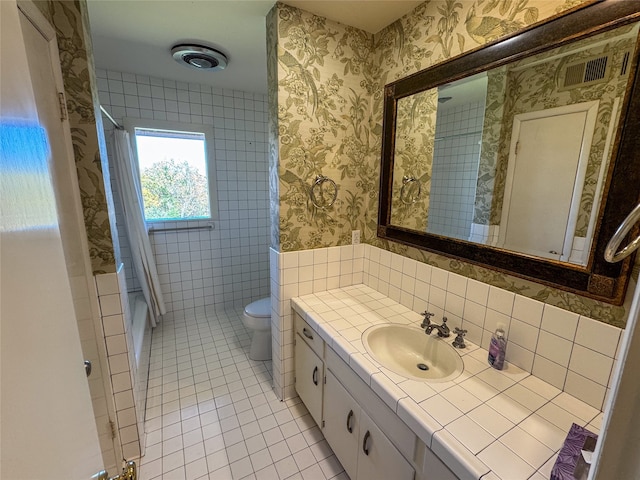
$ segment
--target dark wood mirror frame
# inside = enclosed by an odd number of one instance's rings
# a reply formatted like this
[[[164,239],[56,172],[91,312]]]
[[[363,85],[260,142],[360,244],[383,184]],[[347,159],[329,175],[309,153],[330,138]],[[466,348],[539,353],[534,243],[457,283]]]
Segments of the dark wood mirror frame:
[[[627,214],[634,208],[640,197],[640,79],[637,72],[640,45],[636,44],[619,124],[606,177],[588,264],[581,266],[543,259],[498,248],[421,232],[391,225],[391,192],[393,176],[397,103],[399,99],[444,84],[596,34],[640,20],[640,1],[604,0],[577,9],[569,13],[431,67],[387,85],[385,89],[378,231],[379,237],[500,271],[601,301],[618,305],[623,303],[632,265],[633,256],[617,264],[606,263],[603,256],[607,243]],[[629,235],[636,235],[639,230],[637,226]]]

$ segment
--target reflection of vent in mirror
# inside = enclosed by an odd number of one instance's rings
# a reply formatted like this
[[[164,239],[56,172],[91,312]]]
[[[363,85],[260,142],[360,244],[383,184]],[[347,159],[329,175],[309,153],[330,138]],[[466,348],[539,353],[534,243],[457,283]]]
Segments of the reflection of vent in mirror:
[[[621,66],[620,72],[620,76],[624,76],[628,73],[628,69],[631,52],[629,51],[628,51],[624,53]]]
[[[565,74],[563,86],[559,90],[565,90],[579,85],[584,86],[606,81],[609,75],[609,66],[610,68],[609,56],[604,56],[568,65],[565,69]]]

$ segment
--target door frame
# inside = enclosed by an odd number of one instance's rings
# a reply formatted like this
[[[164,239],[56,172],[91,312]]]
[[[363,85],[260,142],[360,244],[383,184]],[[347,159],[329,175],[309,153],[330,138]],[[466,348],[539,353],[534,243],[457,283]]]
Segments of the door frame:
[[[575,113],[586,112],[584,127],[576,177],[573,188],[572,197],[563,248],[559,258],[560,261],[568,261],[571,253],[584,182],[596,123],[599,104],[599,100],[585,102],[515,115],[513,122],[503,200],[498,245],[503,246],[506,240],[506,235],[516,162],[516,151],[521,128],[523,122],[538,119]]]

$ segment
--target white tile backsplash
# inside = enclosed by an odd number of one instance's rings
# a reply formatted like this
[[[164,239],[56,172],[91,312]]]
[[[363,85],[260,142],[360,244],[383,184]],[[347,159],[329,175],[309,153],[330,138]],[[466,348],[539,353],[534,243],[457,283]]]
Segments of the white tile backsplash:
[[[567,374],[567,368],[551,361],[540,355],[535,355],[532,372],[531,373],[548,383],[559,389],[563,390]]]
[[[538,343],[536,352],[540,355],[564,367],[568,367],[571,356],[572,343],[570,341],[556,335],[554,335],[545,331],[540,331]]]
[[[513,317],[511,320],[508,340],[512,343],[518,344],[521,347],[530,351],[535,351],[537,346],[539,330],[530,324],[523,322]]]
[[[584,317],[580,317],[575,339],[575,343],[599,352],[610,357],[614,357],[621,332],[619,328],[599,322],[595,322],[588,318]]]
[[[467,285],[467,278],[457,274],[450,273],[448,279],[447,290],[451,293],[457,295],[461,297],[465,297],[466,293]]]
[[[587,377],[605,387],[608,383],[612,368],[613,363],[613,359],[595,351],[586,348],[579,345],[574,345],[569,366],[570,370],[582,376]]]
[[[505,315],[512,315],[513,306],[515,299],[515,294],[512,293],[494,286],[490,286],[487,307]]]
[[[504,323],[508,338],[506,359],[510,364],[536,376],[560,390],[564,390],[598,409],[602,408],[620,336],[620,329],[526,297],[416,261],[370,245],[361,244],[294,252],[281,253],[271,250],[272,282],[272,301],[280,310],[272,313],[272,329],[274,360],[274,383],[277,396],[287,398],[295,395],[292,373],[285,371],[285,361],[292,358],[293,333],[289,302],[293,296],[334,288],[363,283],[395,301],[419,313],[426,310],[435,314],[435,320],[448,316],[451,328],[461,325],[470,341],[486,348],[489,340],[498,323]],[[529,389],[538,393],[534,376]],[[361,273],[355,266],[362,265]],[[306,279],[312,271],[313,278]],[[510,387],[502,384],[501,389]],[[312,286],[304,284],[313,281]]]
[[[548,304],[544,306],[544,310],[542,320],[541,329],[558,335],[573,342],[578,324],[579,315]]]
[[[508,357],[510,362],[523,369],[530,372],[532,371],[534,358],[535,354],[531,351],[524,348],[513,342],[508,343]]]
[[[539,329],[541,324],[544,304],[535,300],[520,295],[516,295],[512,313],[513,318],[517,319]]]
[[[467,288],[466,297],[469,301],[472,301],[478,304],[485,305],[487,304],[490,286],[484,283],[475,280],[469,279],[467,284]]]
[[[606,392],[606,387],[595,382],[570,370],[567,373],[564,389],[564,391],[572,395],[580,398],[588,404],[594,406],[603,404]]]

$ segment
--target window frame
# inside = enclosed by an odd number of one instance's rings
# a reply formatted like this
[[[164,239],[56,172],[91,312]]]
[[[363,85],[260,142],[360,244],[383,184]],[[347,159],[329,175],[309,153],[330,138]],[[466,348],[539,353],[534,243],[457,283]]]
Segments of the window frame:
[[[216,185],[214,145],[214,131],[213,126],[175,121],[168,121],[160,120],[132,118],[128,117],[123,119],[123,125],[125,130],[129,132],[139,182],[140,180],[140,171],[137,147],[136,128],[143,129],[150,129],[165,130],[175,132],[180,132],[199,133],[204,135],[205,149],[205,157],[209,195],[210,217],[177,218],[147,219],[145,211],[145,222],[150,223],[182,222],[205,221],[218,220],[218,203]]]

